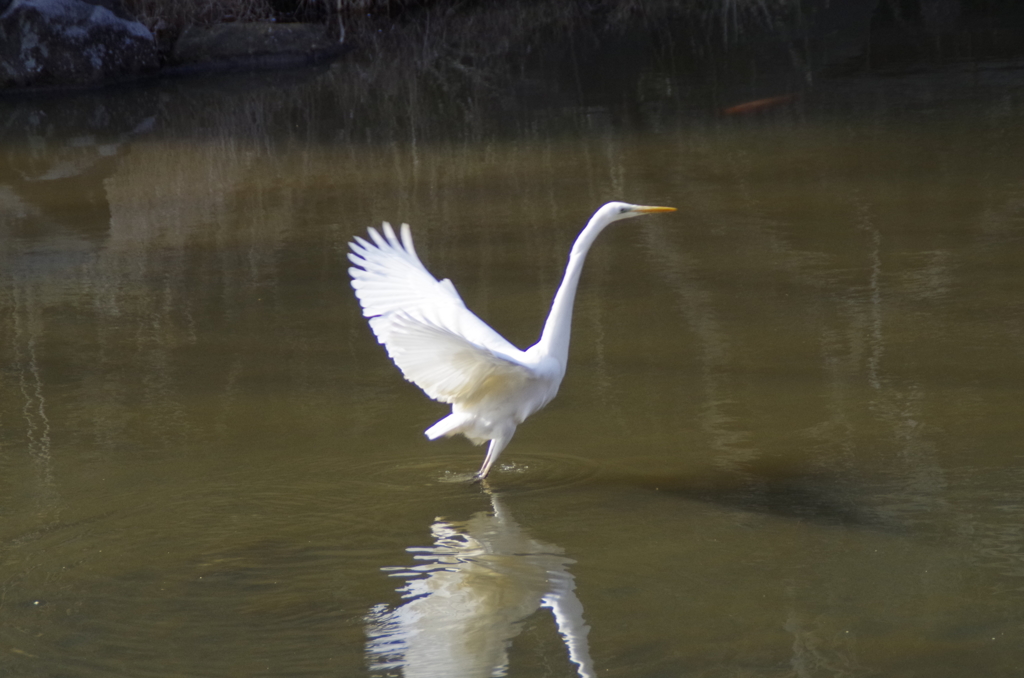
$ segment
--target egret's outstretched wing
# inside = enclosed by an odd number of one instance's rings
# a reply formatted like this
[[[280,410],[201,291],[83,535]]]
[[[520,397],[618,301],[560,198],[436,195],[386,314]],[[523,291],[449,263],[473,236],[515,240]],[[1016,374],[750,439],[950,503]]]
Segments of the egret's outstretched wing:
[[[381,316],[394,311],[431,311],[438,312],[451,305],[465,306],[450,280],[439,281],[429,273],[417,256],[408,224],[401,224],[401,242],[389,222],[383,222],[383,235],[371,226],[368,230],[372,243],[356,235],[349,245],[352,251],[348,256],[351,262],[361,268],[350,268],[349,272],[353,279],[352,285],[367,317]]]
[[[417,384],[431,397],[442,402],[467,405],[477,402],[495,390],[506,390],[522,384],[533,376],[531,369],[494,353],[445,328],[415,318],[403,311],[372,318],[370,324],[393,360],[408,380]]]
[[[469,311],[449,280],[438,281],[425,268],[416,254],[408,224],[402,224],[400,241],[390,225],[385,221],[382,234],[370,227],[372,243],[357,236],[351,244],[349,258],[355,266],[349,269],[353,287],[374,332],[407,379],[417,384],[431,397],[443,402],[471,402],[479,399],[491,389],[516,380],[530,379],[532,371],[522,363],[523,353]]]

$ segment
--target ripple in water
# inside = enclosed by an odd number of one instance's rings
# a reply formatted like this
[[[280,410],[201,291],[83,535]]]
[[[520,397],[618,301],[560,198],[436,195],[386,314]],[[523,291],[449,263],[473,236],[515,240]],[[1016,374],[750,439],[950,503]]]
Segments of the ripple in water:
[[[485,482],[491,487],[520,491],[548,491],[585,483],[599,473],[597,465],[589,459],[572,455],[556,454],[535,454],[526,452],[513,455],[495,465]],[[478,459],[461,455],[435,455],[414,460],[379,460],[351,469],[355,482],[373,485],[380,489],[393,490],[421,488],[434,484],[456,485],[474,483]]]

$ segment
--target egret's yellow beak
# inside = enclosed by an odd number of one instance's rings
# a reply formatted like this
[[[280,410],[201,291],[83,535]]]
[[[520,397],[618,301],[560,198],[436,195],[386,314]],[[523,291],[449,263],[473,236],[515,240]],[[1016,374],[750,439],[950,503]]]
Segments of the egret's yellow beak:
[[[648,206],[636,206],[633,211],[641,213],[655,213],[672,212],[676,211],[676,207]]]

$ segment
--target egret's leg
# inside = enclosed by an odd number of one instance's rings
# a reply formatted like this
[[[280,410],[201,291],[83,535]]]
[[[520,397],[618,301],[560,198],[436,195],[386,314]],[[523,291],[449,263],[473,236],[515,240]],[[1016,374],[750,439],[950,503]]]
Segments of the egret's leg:
[[[505,436],[497,437],[491,440],[484,462],[476,476],[478,480],[485,479],[491,468],[498,458],[510,440],[512,436]]]

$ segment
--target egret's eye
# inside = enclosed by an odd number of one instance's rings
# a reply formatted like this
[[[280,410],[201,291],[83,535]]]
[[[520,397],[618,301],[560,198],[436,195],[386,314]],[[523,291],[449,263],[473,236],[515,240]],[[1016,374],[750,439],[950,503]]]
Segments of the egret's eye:
[[[619,210],[620,214],[624,214],[630,211],[629,207],[624,206],[619,208]]]

